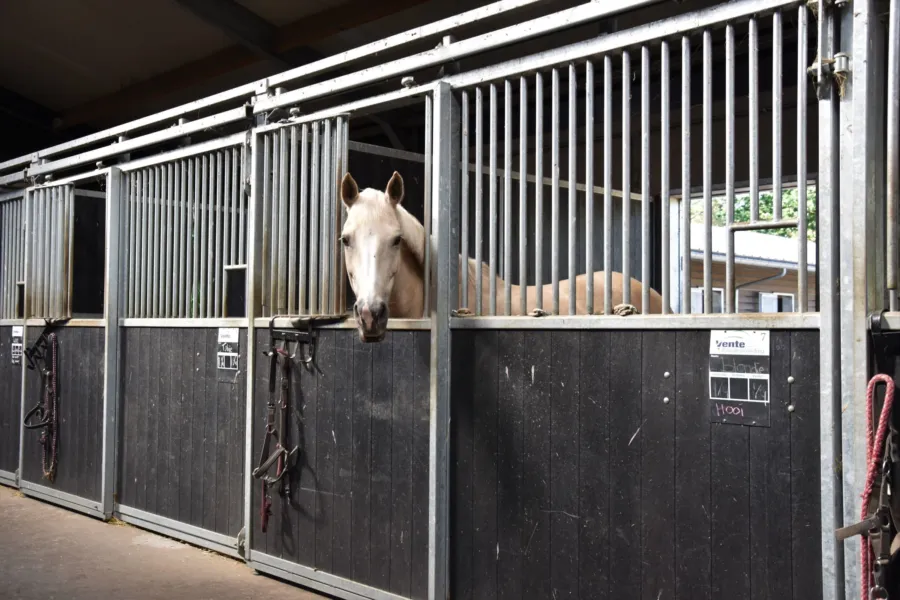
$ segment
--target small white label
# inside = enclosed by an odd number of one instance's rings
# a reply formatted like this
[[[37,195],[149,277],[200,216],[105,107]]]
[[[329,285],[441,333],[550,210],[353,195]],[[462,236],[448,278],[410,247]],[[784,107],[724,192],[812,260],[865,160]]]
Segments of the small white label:
[[[218,339],[218,343],[230,343],[234,344],[238,343],[239,339],[239,328],[219,328]]]
[[[710,356],[731,355],[756,356],[769,356],[770,352],[769,348],[770,332],[766,330],[745,331],[741,330],[712,330],[710,337]]]
[[[13,326],[12,329],[12,337],[19,337],[19,338],[23,337],[24,331],[23,326]]]

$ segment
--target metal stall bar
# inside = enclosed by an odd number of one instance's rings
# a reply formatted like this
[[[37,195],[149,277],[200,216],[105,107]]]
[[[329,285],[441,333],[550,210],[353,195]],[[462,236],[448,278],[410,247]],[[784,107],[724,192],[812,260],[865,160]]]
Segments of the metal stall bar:
[[[287,301],[287,260],[289,256],[287,240],[288,235],[289,199],[288,195],[289,161],[289,134],[291,130],[286,128],[279,131],[279,156],[277,176],[278,194],[277,212],[273,207],[273,216],[277,214],[277,221],[272,232],[272,250],[276,266],[275,277],[276,283],[275,287],[276,301],[272,302],[273,309],[279,314],[284,314],[290,310]]]
[[[512,88],[511,81],[507,79],[504,83],[504,189],[503,216],[503,267],[504,289],[504,303],[503,314],[509,317],[512,313],[512,300],[511,296],[512,286],[511,270],[512,254],[512,180],[511,176],[512,166]],[[426,156],[431,153],[426,149]]]
[[[187,317],[198,317],[197,294],[197,281],[199,270],[199,254],[198,250],[199,240],[199,200],[200,158],[197,157],[189,163],[188,190],[194,189],[189,197],[188,210],[190,217],[190,226],[188,232],[188,246],[190,253],[187,264],[188,274],[186,279],[188,288],[186,301]]]
[[[690,140],[691,70],[691,48],[690,39],[686,34],[682,39],[682,84],[681,99],[682,165],[681,230],[680,234],[681,242],[681,314],[688,314],[692,312],[691,296],[691,244],[690,240],[691,222],[691,198],[690,194],[691,162],[690,152],[691,148]]]
[[[575,184],[576,179],[577,141],[577,76],[575,64],[570,64],[568,78],[569,87],[567,100],[568,106],[568,124],[569,128],[568,149],[568,177],[570,184],[568,190],[568,258],[569,292],[568,315],[576,315],[577,297],[575,285],[575,278],[577,273],[576,250],[577,233],[576,229],[577,221],[577,189]]]
[[[460,171],[461,183],[460,187],[461,197],[461,239],[460,248],[462,273],[460,278],[461,288],[459,307],[463,308],[472,309],[469,302],[469,285],[468,268],[470,252],[469,245],[469,173],[468,165],[470,140],[469,136],[470,128],[469,105],[469,96],[467,91],[462,91],[461,96],[461,167]],[[476,173],[476,177],[480,177],[480,173]]]
[[[146,317],[146,280],[147,250],[146,239],[148,220],[147,221],[146,181],[147,169],[143,169],[135,173],[135,194],[137,206],[135,210],[136,214],[135,222],[136,240],[136,267],[135,271],[136,275],[134,309],[134,313],[128,316],[141,317]]]
[[[603,90],[604,112],[603,120],[604,128],[604,148],[603,152],[604,168],[604,298],[604,314],[610,315],[612,311],[613,230],[612,226],[613,214],[612,191],[612,70],[612,59],[608,54],[604,59],[604,86]]]
[[[449,84],[439,83],[434,94],[434,158],[432,162],[434,194],[437,204],[434,219],[437,277],[440,284],[435,310],[432,314],[430,366],[431,370],[429,436],[428,598],[448,598],[450,589],[449,562],[450,528],[450,418],[452,353],[450,322],[450,312],[458,292],[458,261],[456,255],[459,212],[455,206],[459,195],[459,106]]]
[[[840,104],[834,82],[821,78],[822,58],[835,55],[837,38],[835,9],[828,4],[817,13],[818,36],[817,76],[818,83],[818,177],[819,261],[817,265],[819,278],[820,334],[820,429],[821,540],[823,579],[823,600],[837,600],[844,597],[845,561],[843,544],[837,542],[833,533],[843,522],[843,492],[841,480],[842,440],[842,392],[840,296],[838,290],[840,271],[839,242],[838,169],[838,109]]]
[[[704,293],[703,295],[704,313],[709,314],[713,312],[712,264],[712,137],[712,47],[711,32],[707,29],[703,33],[703,172],[704,218],[704,245],[703,268]]]
[[[297,211],[298,207],[297,198],[298,168],[299,162],[298,127],[293,125],[290,129],[290,188],[288,226],[288,242],[287,249],[288,253],[287,282],[288,293],[287,304],[288,313],[295,313],[299,312],[297,300],[297,226]],[[305,220],[300,224],[305,226]],[[234,260],[232,251],[232,261]]]
[[[594,266],[593,262],[594,242],[594,137],[594,71],[593,64],[589,59],[585,66],[585,125],[586,129],[585,137],[585,229],[586,313],[591,316],[594,312]],[[570,285],[575,285],[573,281]]]
[[[424,294],[423,313],[422,318],[427,318],[431,315],[433,294],[431,258],[432,258],[431,248],[432,230],[431,218],[433,213],[433,197],[431,187],[431,180],[432,174],[426,169],[424,175],[424,224],[426,244],[425,243]],[[430,157],[432,153],[433,123],[433,100],[430,95],[426,95],[425,100],[425,155]]]
[[[490,104],[489,125],[490,129],[489,150],[490,177],[489,184],[489,301],[488,316],[496,316],[497,293],[497,225],[497,101],[497,92],[496,85],[492,83],[490,87]]]
[[[544,93],[543,88],[543,75],[538,71],[535,75],[535,271],[536,309],[543,310],[543,204],[543,131],[544,127],[543,114]],[[480,277],[476,277],[476,281],[480,281]],[[481,167],[479,163],[479,174]]]
[[[227,181],[227,177],[224,171],[223,152],[219,150],[216,154],[216,177],[215,181],[216,189],[214,211],[215,209],[215,227],[214,272],[211,278],[214,288],[214,300],[213,317],[223,317],[222,305],[223,289],[222,283],[224,277],[223,260],[222,230],[223,220],[223,205],[224,199],[223,195],[226,191],[225,181]]]
[[[175,220],[175,207],[176,175],[174,163],[170,162],[166,165],[167,171],[168,184],[166,188],[166,263],[165,288],[166,292],[165,303],[165,317],[170,318],[174,317],[173,310],[173,297],[175,286],[173,279],[176,246],[174,242]]]
[[[152,305],[150,316],[156,318],[160,316],[160,300],[161,296],[160,275],[160,269],[162,230],[161,216],[162,212],[161,199],[161,167],[157,165],[152,168],[151,195],[153,206],[152,228],[153,232],[152,243],[152,273],[151,277]]]
[[[887,71],[887,129],[886,162],[887,167],[886,180],[886,238],[887,242],[886,273],[886,285],[889,295],[889,311],[896,312],[900,306],[898,299],[898,273],[900,269],[900,255],[897,238],[900,233],[900,174],[897,166],[900,159],[900,7],[897,0],[891,0],[889,12],[889,37]]]
[[[660,88],[661,104],[661,170],[660,174],[661,204],[660,210],[661,220],[661,276],[662,314],[669,314],[671,305],[670,292],[670,165],[670,60],[670,50],[668,41],[662,41],[661,46],[661,84]]]
[[[807,253],[808,243],[807,220],[807,129],[806,116],[807,112],[808,76],[805,70],[807,64],[808,32],[808,12],[802,5],[798,10],[798,60],[797,93],[798,118],[797,125],[797,173],[798,221],[797,229],[798,257],[798,287],[797,302],[794,308],[795,312],[808,312],[808,284]],[[780,145],[780,137],[776,140]]]
[[[121,237],[127,230],[128,220],[120,217],[122,209],[127,210],[127,181],[119,168],[111,168],[107,176],[105,218],[105,257],[104,314],[105,320],[102,443],[101,476],[101,509],[105,518],[112,517],[115,503],[115,486],[118,471],[116,462],[118,433],[119,349],[119,317],[124,305],[124,299],[120,296],[123,261],[118,250]]]
[[[11,256],[10,258],[12,224],[11,217],[12,212],[9,208],[11,203],[0,203],[0,224],[2,224],[2,231],[0,231],[0,260],[2,260],[2,297],[0,297],[0,318],[10,318],[8,311],[8,307],[10,303],[10,284]]]
[[[783,117],[782,84],[783,68],[783,37],[782,14],[779,10],[772,15],[773,36],[772,115],[772,138],[773,164],[772,168],[773,190],[773,220],[781,220],[783,204],[782,189],[782,125]],[[797,59],[804,82],[807,76],[806,69],[807,65],[805,55],[802,59]],[[802,111],[803,104],[798,104],[798,111]],[[798,123],[804,120],[798,118]]]
[[[331,227],[332,217],[331,188],[329,181],[331,170],[333,134],[332,121],[328,119],[323,121],[324,129],[324,135],[322,147],[321,174],[321,199],[322,205],[321,210],[320,245],[320,268],[321,278],[320,311],[324,313],[328,311],[330,300],[330,289],[331,279],[329,242],[332,236]]]
[[[650,49],[645,45],[642,49],[641,82],[641,130],[642,134],[641,147],[642,160],[641,171],[641,192],[642,196],[641,209],[641,229],[642,233],[641,246],[641,273],[642,289],[641,294],[642,314],[650,314],[650,267],[651,263],[650,250],[651,237],[650,192]],[[624,287],[630,287],[630,282],[626,281]]]
[[[475,145],[476,156],[475,161],[476,166],[475,191],[475,264],[477,270],[475,274],[475,314],[481,317],[483,309],[482,303],[483,283],[482,271],[483,257],[483,178],[483,93],[481,87],[475,89],[475,108],[476,112],[475,125],[476,140]]]
[[[725,128],[726,150],[725,170],[726,176],[726,224],[729,228],[734,224],[735,166],[735,104],[734,100],[735,78],[735,42],[733,25],[729,24],[726,27],[726,48],[725,69],[726,87]],[[734,258],[735,248],[733,235],[728,233],[726,243],[725,312],[730,314],[738,312],[735,303],[735,279]]]
[[[759,221],[759,161],[758,157],[759,145],[759,86],[758,82],[759,74],[758,45],[759,46],[758,24],[756,18],[751,18],[749,22],[749,168],[750,190],[750,213],[751,222]]]
[[[178,160],[175,165],[175,192],[176,196],[175,213],[176,224],[174,233],[176,251],[174,263],[175,267],[174,280],[173,307],[173,317],[182,318],[186,316],[183,310],[184,304],[185,245],[184,233],[186,196],[185,191],[185,164],[183,160]]]
[[[275,310],[272,305],[274,299],[269,287],[273,269],[271,263],[273,240],[272,242],[271,223],[273,204],[273,179],[272,172],[275,167],[272,159],[273,141],[274,131],[263,135],[263,163],[262,184],[263,188],[261,237],[262,243],[261,255],[263,262],[261,269],[261,285],[260,298],[262,305],[263,314],[275,314]],[[270,261],[268,265],[264,262],[268,259]]]
[[[552,292],[552,314],[559,315],[559,201],[560,188],[559,184],[560,174],[559,157],[560,153],[559,128],[559,113],[560,109],[559,102],[559,69],[553,68],[552,74],[551,133],[552,138],[551,145],[551,175],[552,179],[551,196],[551,270]]]
[[[631,197],[631,64],[629,51],[625,51],[622,55],[622,113],[621,118],[622,136],[622,250],[622,304],[631,304],[631,210],[632,206]]]
[[[230,249],[229,256],[229,266],[235,266],[243,262],[239,254],[239,250],[238,243],[239,239],[238,224],[238,214],[242,209],[240,200],[241,196],[241,187],[243,183],[240,178],[240,162],[241,158],[238,148],[231,148],[231,169],[230,208],[229,245]]]
[[[318,286],[320,273],[317,267],[318,259],[318,243],[319,235],[318,231],[320,195],[319,176],[319,167],[321,152],[320,134],[322,126],[322,122],[315,122],[311,124],[313,129],[312,158],[310,170],[311,175],[310,194],[310,213],[309,226],[310,230],[309,237],[310,242],[309,249],[309,272],[309,314],[317,314],[319,305],[318,300]]]
[[[309,211],[309,182],[310,176],[309,169],[310,157],[309,134],[309,125],[304,123],[301,127],[300,144],[300,227],[299,254],[298,258],[299,268],[298,313],[303,314],[308,314],[309,307],[308,298],[309,265],[308,254],[310,223],[308,219]]]
[[[519,175],[519,276],[520,294],[519,313],[524,316],[527,312],[527,224],[528,220],[527,179],[528,103],[528,90],[526,77],[522,75],[519,82]],[[462,164],[468,167],[468,157],[465,153],[462,158]],[[463,172],[467,174],[468,169],[464,167]],[[465,180],[462,187],[465,189]]]
[[[201,255],[200,268],[200,275],[198,282],[200,293],[200,317],[211,318],[212,290],[212,245],[213,233],[211,229],[211,205],[213,201],[214,186],[211,180],[213,176],[214,166],[210,156],[204,155],[202,161],[201,196],[201,236],[200,251]]]
[[[75,193],[74,185],[67,186],[68,198],[66,213],[67,239],[67,247],[65,251],[67,258],[66,271],[64,275],[66,279],[65,313],[63,316],[70,319],[73,315],[73,303],[74,263],[74,230],[75,220],[74,215]]]
[[[44,243],[49,243],[47,266],[45,273],[46,288],[48,293],[48,305],[47,316],[56,317],[61,315],[60,296],[60,289],[62,284],[60,255],[63,241],[59,236],[63,234],[62,215],[66,198],[64,187],[56,186],[49,188],[50,202],[48,209],[48,219],[46,229],[49,237],[44,239]]]

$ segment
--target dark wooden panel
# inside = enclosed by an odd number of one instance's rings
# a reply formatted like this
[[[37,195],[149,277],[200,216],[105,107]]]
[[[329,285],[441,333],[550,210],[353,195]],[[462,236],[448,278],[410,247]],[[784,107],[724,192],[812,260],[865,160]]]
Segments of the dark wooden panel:
[[[12,473],[18,469],[21,414],[21,375],[22,365],[12,365],[11,357],[12,327],[0,327],[0,388],[0,470]]]
[[[124,505],[226,535],[236,536],[242,526],[244,465],[241,454],[237,455],[232,448],[243,448],[246,387],[246,329],[240,332],[241,355],[240,368],[234,380],[227,383],[217,381],[215,357],[218,330],[214,328],[184,329],[124,328],[122,334],[122,468],[120,496]]]
[[[709,332],[571,331],[456,331],[453,338],[451,554],[451,589],[453,598],[710,598],[807,598],[822,593],[819,545],[802,542],[819,539],[818,460],[818,338],[816,332],[772,332],[772,426],[747,427],[709,422],[708,378]]]
[[[23,480],[51,487],[70,494],[93,500],[99,500],[101,484],[102,437],[99,433],[102,427],[103,381],[103,328],[62,328],[56,330],[59,342],[59,351],[57,385],[59,400],[58,466],[56,479],[52,483],[43,478],[41,462],[40,430],[26,430],[24,442]],[[43,391],[40,375],[35,371],[28,371],[26,407],[30,408],[40,401]],[[29,341],[34,341],[40,332],[39,328],[30,328]]]
[[[297,365],[291,381],[291,406],[300,408],[299,422],[292,419],[291,436],[300,446],[300,468],[292,473],[292,502],[289,506],[273,489],[273,512],[266,535],[259,532],[259,485],[254,481],[252,543],[255,550],[405,596],[427,597],[428,435],[428,374],[430,339],[429,332],[390,332],[380,344],[362,345],[353,330],[320,330],[317,359],[321,374],[314,374]],[[253,432],[254,456],[258,456],[265,424],[265,406],[268,398],[269,366],[261,351],[269,347],[268,332],[261,329],[258,333]]]

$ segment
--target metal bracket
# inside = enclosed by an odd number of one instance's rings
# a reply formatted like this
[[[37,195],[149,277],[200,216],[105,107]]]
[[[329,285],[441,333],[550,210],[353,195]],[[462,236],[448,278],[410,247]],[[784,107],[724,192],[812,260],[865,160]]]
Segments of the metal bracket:
[[[829,79],[838,84],[841,89],[850,76],[850,56],[846,53],[841,52],[836,54],[831,58],[822,60],[821,65],[817,59],[807,70],[808,74],[813,78],[814,82],[818,89],[818,94],[821,99],[824,87]]]

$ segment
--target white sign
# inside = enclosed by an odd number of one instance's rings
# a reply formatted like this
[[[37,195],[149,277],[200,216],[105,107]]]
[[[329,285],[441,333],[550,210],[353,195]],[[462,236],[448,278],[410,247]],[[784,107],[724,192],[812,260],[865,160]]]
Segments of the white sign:
[[[770,334],[769,330],[757,331],[733,330],[713,330],[710,336],[710,355],[729,355],[770,356]]]
[[[717,330],[710,333],[709,383],[710,419],[716,422],[763,426],[769,426],[770,386],[770,331]]]
[[[217,359],[217,369],[222,370],[237,371],[239,368],[239,328],[219,328],[218,336]]]
[[[21,364],[21,360],[23,352],[23,340],[24,330],[23,326],[13,326],[12,329],[11,356],[11,360],[12,364],[17,365]]]

